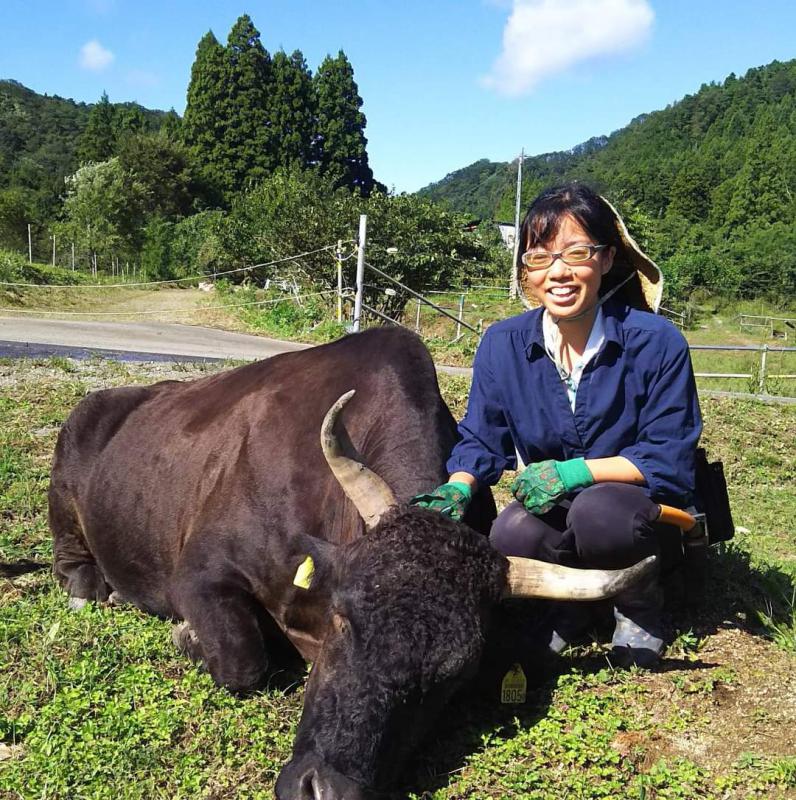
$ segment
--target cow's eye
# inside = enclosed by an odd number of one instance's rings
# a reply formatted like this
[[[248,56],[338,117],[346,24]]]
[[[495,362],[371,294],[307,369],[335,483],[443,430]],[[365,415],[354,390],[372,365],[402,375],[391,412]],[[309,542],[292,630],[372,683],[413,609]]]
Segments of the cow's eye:
[[[351,626],[348,618],[339,612],[335,611],[332,615],[332,625],[337,633],[344,636],[349,636],[351,631]]]

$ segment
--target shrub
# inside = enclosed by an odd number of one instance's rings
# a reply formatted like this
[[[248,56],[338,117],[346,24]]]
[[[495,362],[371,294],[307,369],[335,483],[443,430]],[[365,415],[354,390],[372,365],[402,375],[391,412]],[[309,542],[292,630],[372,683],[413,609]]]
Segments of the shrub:
[[[0,280],[12,283],[22,283],[68,285],[88,282],[88,277],[80,273],[65,269],[37,263],[30,264],[21,254],[6,250],[0,250]]]

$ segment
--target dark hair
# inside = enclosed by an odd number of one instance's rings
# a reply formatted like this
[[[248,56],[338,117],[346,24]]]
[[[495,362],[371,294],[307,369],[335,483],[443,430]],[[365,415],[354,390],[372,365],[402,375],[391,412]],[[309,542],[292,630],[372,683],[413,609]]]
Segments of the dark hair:
[[[612,269],[601,280],[599,292],[601,296],[609,292],[627,276],[628,270],[635,271],[628,259],[626,251],[616,225],[616,220],[613,210],[599,195],[586,185],[578,182],[572,182],[544,190],[529,206],[520,229],[519,246],[517,252],[517,269],[519,277],[523,275],[522,255],[527,249],[547,243],[554,238],[565,215],[570,215],[581,225],[595,243],[608,245],[617,248]],[[634,297],[642,293],[637,277],[634,285],[622,290],[626,297]]]
[[[573,182],[545,190],[532,202],[527,211],[521,226],[518,253],[518,267],[521,267],[521,256],[527,249],[548,243],[556,234],[564,216],[569,214],[583,227],[595,243],[604,244],[615,247],[621,252],[622,246],[615,224],[615,218],[610,208],[594,191],[584,184]]]

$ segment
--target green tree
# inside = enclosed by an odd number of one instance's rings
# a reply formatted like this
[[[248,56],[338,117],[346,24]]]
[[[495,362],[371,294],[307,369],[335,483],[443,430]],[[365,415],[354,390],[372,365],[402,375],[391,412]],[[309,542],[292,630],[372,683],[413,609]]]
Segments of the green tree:
[[[182,137],[182,120],[172,106],[164,117],[159,133],[163,136],[173,141],[179,141]]]
[[[225,269],[228,265],[224,258],[224,254],[219,244],[219,231],[223,230],[227,220],[224,212],[216,210],[200,212],[177,222],[169,222],[160,217],[154,217],[149,220],[144,231],[144,240],[141,252],[141,265],[149,278],[167,279],[198,273],[208,274]]]
[[[366,197],[374,188],[373,174],[368,162],[365,133],[366,119],[361,110],[362,102],[354,76],[353,68],[342,50],[336,57],[327,56],[319,67],[314,77],[315,94],[317,103],[316,160],[321,174],[335,187],[346,187],[351,190],[357,190]]]
[[[274,142],[275,161],[279,166],[302,169],[306,168],[312,164],[312,146],[315,128],[315,102],[312,77],[301,52],[297,50],[290,56],[280,50],[273,56],[271,89],[269,101],[271,129]]]
[[[271,77],[271,58],[260,42],[260,35],[248,15],[242,15],[231,28],[225,52],[226,97],[222,105],[223,143],[222,161],[223,165],[222,185],[228,195],[238,191],[247,184],[256,183],[269,174],[275,166],[275,145],[269,115],[269,88]]]
[[[488,249],[477,236],[464,230],[466,218],[413,195],[389,196],[377,191],[366,199],[342,187],[334,191],[315,171],[300,173],[280,169],[250,191],[236,198],[227,224],[219,234],[225,262],[238,266],[267,262],[299,253],[318,250],[341,239],[348,242],[355,237],[359,214],[368,214],[367,262],[418,291],[433,286],[446,286],[483,274],[489,261]],[[336,270],[330,250],[320,250],[293,262],[258,269],[255,277],[260,280],[291,275],[301,282],[331,289],[336,286]],[[388,295],[382,290],[390,283],[373,272],[368,272],[376,288],[369,290],[367,304],[392,316],[400,316],[410,296],[401,291]],[[347,259],[344,268],[345,285],[354,286],[356,260]]]
[[[27,250],[27,224],[35,221],[37,216],[36,197],[34,191],[23,187],[15,186],[0,190],[0,248],[4,247],[15,250]]]
[[[167,218],[180,218],[190,213],[196,188],[191,161],[187,148],[159,134],[140,135],[127,136],[120,144],[118,159],[127,181],[137,185],[136,195],[139,199],[139,211],[146,216],[158,215]]]
[[[181,127],[180,135],[193,157],[207,186],[213,188],[218,196],[225,183],[224,128],[220,112],[226,100],[224,71],[225,63],[224,50],[211,30],[199,41],[187,93],[187,103]]]
[[[785,145],[788,135],[785,128],[779,130],[772,109],[764,106],[757,114],[749,137],[745,144],[746,156],[744,165],[734,180],[734,192],[727,211],[726,231],[730,232],[737,228],[743,228],[754,222],[758,225],[768,225],[778,221],[793,221],[793,191],[796,187],[788,185],[789,167],[781,162],[782,155],[789,149]],[[791,166],[790,175],[794,174]]]
[[[115,139],[117,143],[129,136],[135,136],[149,132],[149,122],[141,107],[136,104],[126,104],[116,108],[113,121],[115,133]]]
[[[116,143],[116,116],[114,107],[109,101],[107,93],[103,92],[99,102],[93,106],[89,114],[85,130],[81,136],[78,145],[78,157],[81,163],[105,161],[114,154]]]
[[[90,163],[82,167],[73,175],[66,179],[66,195],[63,207],[63,221],[59,227],[59,233],[75,243],[88,258],[96,254],[100,262],[109,262],[111,258],[129,257],[137,252],[140,242],[142,221],[143,189],[122,167],[119,158],[115,157],[103,162]]]
[[[697,156],[690,156],[685,162],[677,173],[671,186],[669,207],[671,211],[679,214],[691,222],[703,220],[707,217],[710,207],[710,198],[713,181],[714,172],[707,163]]]
[[[447,288],[453,285],[466,283],[484,274],[490,267],[489,251],[480,238],[465,229],[469,217],[446,210],[427,200],[406,194],[390,196],[376,191],[360,206],[368,216],[369,237],[366,261],[400,282],[421,293],[430,288]],[[380,288],[369,290],[367,304],[394,318],[400,318],[411,296],[398,288],[394,296],[382,290],[393,285],[377,277],[373,280]]]

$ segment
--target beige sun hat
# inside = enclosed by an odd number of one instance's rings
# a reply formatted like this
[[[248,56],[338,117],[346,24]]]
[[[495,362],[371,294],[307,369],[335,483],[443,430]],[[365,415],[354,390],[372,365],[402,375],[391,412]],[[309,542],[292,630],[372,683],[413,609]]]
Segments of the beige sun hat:
[[[642,250],[630,234],[620,215],[614,207],[606,198],[601,196],[601,199],[611,211],[622,248],[617,252],[611,269],[603,278],[600,289],[600,294],[603,301],[615,294],[630,306],[648,312],[657,313],[661,302],[663,289],[663,277],[660,269]],[[528,272],[519,265],[519,280],[521,300],[526,308],[531,309],[537,308],[540,304],[534,296]]]

